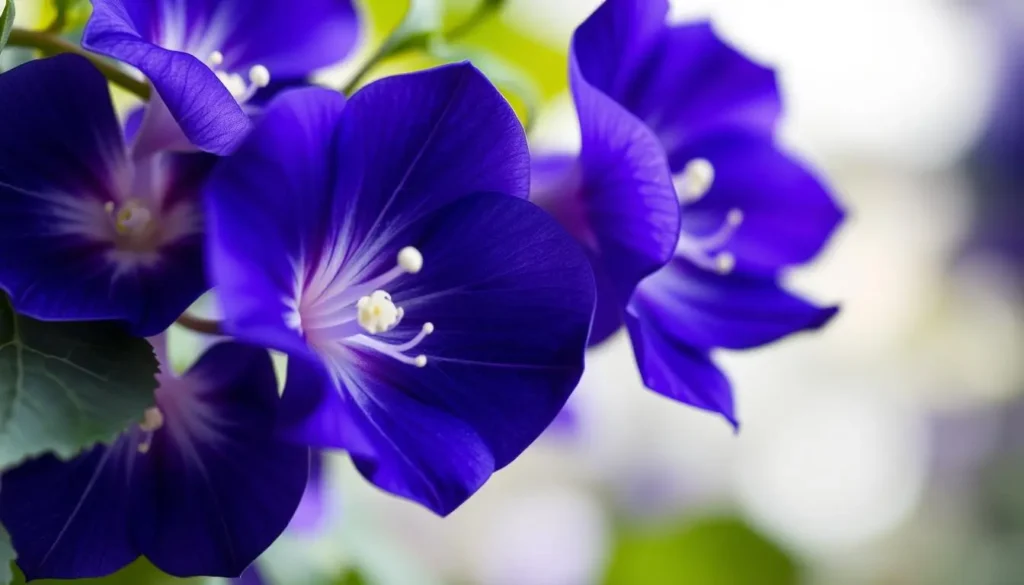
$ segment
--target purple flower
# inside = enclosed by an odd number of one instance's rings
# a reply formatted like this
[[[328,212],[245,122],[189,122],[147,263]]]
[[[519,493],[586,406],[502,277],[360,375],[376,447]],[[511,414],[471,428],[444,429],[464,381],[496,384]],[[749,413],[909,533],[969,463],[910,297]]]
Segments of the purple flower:
[[[28,579],[93,577],[113,573],[143,555],[164,572],[178,576],[206,575],[236,577],[280,535],[290,521],[305,488],[309,449],[274,439],[273,432],[280,401],[270,358],[265,350],[227,342],[211,348],[181,379],[170,374],[165,359],[155,396],[156,405],[147,411],[144,420],[109,446],[98,446],[67,462],[48,455],[29,462],[5,474],[0,499],[0,516],[18,552],[18,564]]]
[[[0,76],[0,235],[0,243],[7,252],[0,257],[0,287],[9,293],[17,311],[42,320],[81,320],[112,319],[128,321],[139,335],[152,335],[164,330],[207,288],[203,265],[203,221],[197,192],[216,157],[202,154],[153,156],[134,160],[128,155],[103,76],[84,58],[66,55],[27,63]]]
[[[358,35],[358,20],[351,0],[208,0],[93,0],[94,10],[83,36],[84,47],[137,67],[151,82],[155,90],[136,148],[143,154],[166,148],[186,149],[190,143],[202,150],[218,154],[230,153],[252,127],[244,105],[273,80],[305,79],[317,69],[341,61],[355,45]]]
[[[735,424],[731,392],[726,379],[710,359],[714,348],[745,349],[765,344],[797,331],[821,327],[835,312],[835,308],[819,308],[787,292],[778,283],[781,270],[814,258],[843,216],[816,176],[776,146],[772,138],[782,108],[773,71],[752,62],[720,40],[707,23],[668,26],[666,0],[608,0],[575,32],[570,59],[570,78],[579,116],[583,143],[579,157],[547,156],[534,161],[534,200],[553,213],[588,249],[598,275],[599,297],[593,343],[627,324],[644,381],[653,390],[691,405],[718,412]],[[669,264],[637,284],[657,260],[661,250]],[[623,247],[650,251],[647,255],[619,253]]]
[[[207,189],[210,267],[219,292],[228,334],[290,354],[283,429],[291,438],[318,447],[347,449],[360,472],[378,486],[446,515],[467,498],[496,470],[510,462],[553,421],[580,377],[594,301],[593,275],[577,244],[546,213],[528,202],[529,158],[523,130],[508,104],[475,68],[462,64],[380,80],[359,91],[347,104],[339,93],[316,88],[288,91],[269,105],[251,136],[214,171]]]

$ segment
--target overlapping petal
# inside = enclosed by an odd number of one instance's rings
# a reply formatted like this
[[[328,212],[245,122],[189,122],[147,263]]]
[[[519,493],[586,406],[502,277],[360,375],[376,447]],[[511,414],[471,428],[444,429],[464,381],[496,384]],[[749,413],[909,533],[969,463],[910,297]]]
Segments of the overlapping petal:
[[[278,79],[295,79],[307,76],[317,69],[340,61],[350,52],[358,37],[358,24],[354,7],[349,0],[314,0],[303,3],[301,10],[286,0],[146,0],[135,2],[120,0],[93,0],[94,10],[83,37],[85,47],[134,66],[145,74],[186,137],[200,149],[219,154],[231,153],[251,127],[247,114],[212,68],[245,76],[251,67],[262,64]],[[223,56],[223,63],[215,64],[209,60],[215,51]]]
[[[598,286],[598,305],[591,340],[592,345],[601,342],[621,327],[623,309],[636,284],[663,265],[674,251],[679,231],[679,208],[664,152],[655,135],[639,120],[590,83],[581,73],[575,57],[570,56],[570,80],[580,123],[582,146],[578,161],[566,167],[561,178],[553,175],[563,157],[538,160],[534,165],[544,172],[534,182],[531,199],[554,216],[584,247],[592,262]]]
[[[645,306],[644,317],[652,320],[665,336],[699,349],[708,350],[717,347],[732,349],[749,349],[769,343],[796,332],[817,329],[827,322],[837,311],[834,307],[818,307],[786,291],[771,277],[751,276],[740,273],[720,275],[695,266],[684,259],[678,259],[644,281],[635,293],[632,303]]]
[[[696,140],[725,131],[739,131],[770,140],[781,112],[781,104],[774,72],[754,62],[724,42],[706,22],[675,26],[667,25],[668,5],[667,0],[608,0],[576,30],[574,51],[583,75],[589,82],[639,118],[655,132],[667,153],[673,172],[680,172],[688,161],[679,151]]]
[[[9,292],[18,311],[43,320],[127,320],[141,336],[162,331],[206,289],[201,250],[202,225],[193,199],[213,160],[201,155],[162,157],[129,163],[104,77],[82,57],[66,55],[27,63],[0,76],[0,121],[5,129],[0,138],[0,243],[10,252],[0,257],[0,287]],[[161,227],[143,248],[121,245],[108,205],[125,203],[133,197],[146,198]]]
[[[512,461],[554,418],[578,379],[594,301],[592,272],[580,248],[549,216],[526,200],[530,165],[523,131],[509,106],[479,72],[465,64],[377,81],[355,95],[336,118],[334,143],[324,148],[325,135],[306,132],[294,122],[290,141],[268,140],[279,135],[259,127],[244,147],[228,159],[211,184],[213,275],[219,282],[244,277],[243,271],[257,272],[255,287],[229,285],[222,297],[230,329],[241,338],[269,340],[290,334],[289,341],[274,346],[292,351],[282,427],[287,436],[316,446],[347,448],[361,472],[381,488],[419,501],[439,513],[449,513],[479,487],[493,471]],[[392,268],[400,248],[414,245],[424,259],[422,271],[397,277],[386,286],[392,300],[406,311],[396,328],[350,345],[336,344],[312,307],[325,300],[346,298],[346,292]],[[337,97],[302,89],[271,104],[262,125],[280,129]],[[278,165],[292,173],[246,180],[246,169],[270,165],[283,144],[303,152],[319,152],[317,162],[301,166]],[[426,356],[425,368],[403,362],[373,344],[399,345],[414,338],[428,320],[437,328],[415,348]],[[274,227],[261,244],[241,233],[254,226]],[[318,192],[303,187],[310,181],[323,181]],[[308,341],[314,348],[294,348],[298,341]],[[303,211],[280,213],[287,205]]]

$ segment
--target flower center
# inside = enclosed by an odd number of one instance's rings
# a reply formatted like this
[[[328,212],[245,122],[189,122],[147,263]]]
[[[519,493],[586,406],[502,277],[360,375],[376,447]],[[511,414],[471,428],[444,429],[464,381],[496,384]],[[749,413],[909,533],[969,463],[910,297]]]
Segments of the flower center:
[[[105,203],[105,209],[111,216],[117,233],[124,236],[140,236],[146,233],[153,223],[153,214],[147,206],[137,199],[131,199],[118,206],[112,201]]]
[[[248,83],[241,74],[226,71],[220,68],[224,62],[224,55],[219,51],[213,51],[205,62],[215,74],[239,104],[244,104],[254,97],[258,90],[268,86],[271,79],[269,70],[264,65],[253,65],[248,72]]]
[[[721,274],[729,274],[735,267],[735,256],[730,252],[722,250],[731,240],[744,220],[743,210],[737,208],[733,208],[728,211],[724,220],[714,231],[708,234],[700,235],[682,232],[676,247],[676,253],[686,258],[701,268]],[[705,159],[699,158],[689,162],[676,182],[677,192],[680,202],[684,206],[697,202],[709,193],[714,184],[715,170],[712,164]]]
[[[286,317],[287,321],[296,324],[304,334],[308,343],[329,361],[333,361],[338,350],[353,346],[370,349],[405,364],[423,367],[427,364],[427,356],[408,354],[435,330],[431,322],[424,323],[418,333],[407,341],[396,343],[385,341],[378,336],[391,331],[399,325],[405,315],[404,309],[395,303],[385,287],[405,274],[417,274],[423,267],[423,257],[415,247],[405,247],[398,253],[396,266],[380,275],[361,284],[338,289],[334,281],[318,290],[316,278],[297,306],[298,317]]]

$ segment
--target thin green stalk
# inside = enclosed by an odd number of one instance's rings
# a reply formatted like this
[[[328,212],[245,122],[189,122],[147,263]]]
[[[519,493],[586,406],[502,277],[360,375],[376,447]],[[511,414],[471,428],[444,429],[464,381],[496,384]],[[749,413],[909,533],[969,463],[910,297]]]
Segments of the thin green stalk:
[[[402,36],[404,21],[381,45],[377,50],[357,71],[342,90],[347,95],[351,95],[370,71],[386,59],[401,55],[416,48],[424,48],[430,40],[431,34],[418,32]],[[466,35],[500,10],[504,6],[505,0],[481,0],[474,11],[463,21],[440,35],[447,41],[454,41]]]
[[[136,79],[107,60],[85,50],[79,46],[56,35],[42,31],[35,31],[18,28],[13,28],[10,33],[8,41],[9,46],[37,49],[47,55],[54,55],[64,53],[73,53],[89,59],[102,73],[109,81],[137,96],[147,102],[151,93],[151,88],[147,82]]]

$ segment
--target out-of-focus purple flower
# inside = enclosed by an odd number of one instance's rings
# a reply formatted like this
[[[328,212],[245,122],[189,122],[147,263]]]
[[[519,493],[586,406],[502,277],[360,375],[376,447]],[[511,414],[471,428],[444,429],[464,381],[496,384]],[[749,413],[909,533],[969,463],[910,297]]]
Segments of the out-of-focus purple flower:
[[[607,0],[574,34],[570,58],[570,79],[580,121],[582,148],[578,157],[540,157],[534,161],[533,199],[560,220],[588,250],[597,274],[599,301],[592,342],[599,342],[626,322],[646,385],[664,395],[721,414],[735,424],[731,392],[726,379],[710,359],[714,348],[743,349],[765,344],[796,331],[818,328],[834,314],[835,308],[819,308],[785,291],[778,282],[781,269],[813,259],[843,216],[816,176],[776,146],[772,139],[781,108],[774,72],[756,64],[720,40],[707,23],[669,27],[667,0]]]
[[[265,350],[233,343],[218,344],[206,353],[182,378],[170,375],[161,339],[153,340],[163,363],[154,405],[137,427],[129,430],[110,446],[97,446],[68,462],[49,455],[29,462],[5,474],[0,499],[0,516],[18,552],[18,564],[28,579],[95,577],[113,573],[143,555],[164,572],[178,576],[206,575],[236,577],[279,536],[289,523],[306,485],[309,449],[273,438],[280,401],[270,358]]]
[[[227,332],[243,340],[284,351],[290,355],[284,427],[291,438],[318,447],[347,449],[362,474],[384,490],[418,501],[438,513],[449,513],[479,488],[492,472],[510,463],[552,422],[580,377],[594,303],[593,273],[578,246],[550,216],[526,200],[529,184],[529,156],[522,127],[499,92],[472,66],[461,64],[376,81],[346,102],[337,92],[313,88],[286,92],[269,105],[249,139],[216,169],[205,192],[210,223],[209,255],[212,279],[217,283]]]
[[[17,311],[44,320],[80,320],[113,319],[127,321],[139,335],[152,335],[164,330],[207,288],[202,249],[204,228],[197,194],[216,157],[203,154],[176,155],[164,154],[133,160],[128,155],[103,76],[85,58],[65,55],[31,62],[0,75],[0,243],[6,251],[0,258],[0,286],[9,293]]]
[[[165,149],[187,149],[191,145],[219,155],[232,152],[252,126],[245,104],[273,80],[305,79],[317,69],[341,61],[355,45],[359,31],[357,15],[351,0],[308,0],[298,3],[288,0],[93,0],[94,11],[84,31],[83,46],[136,67],[149,79],[155,89],[135,147],[139,155]]]

